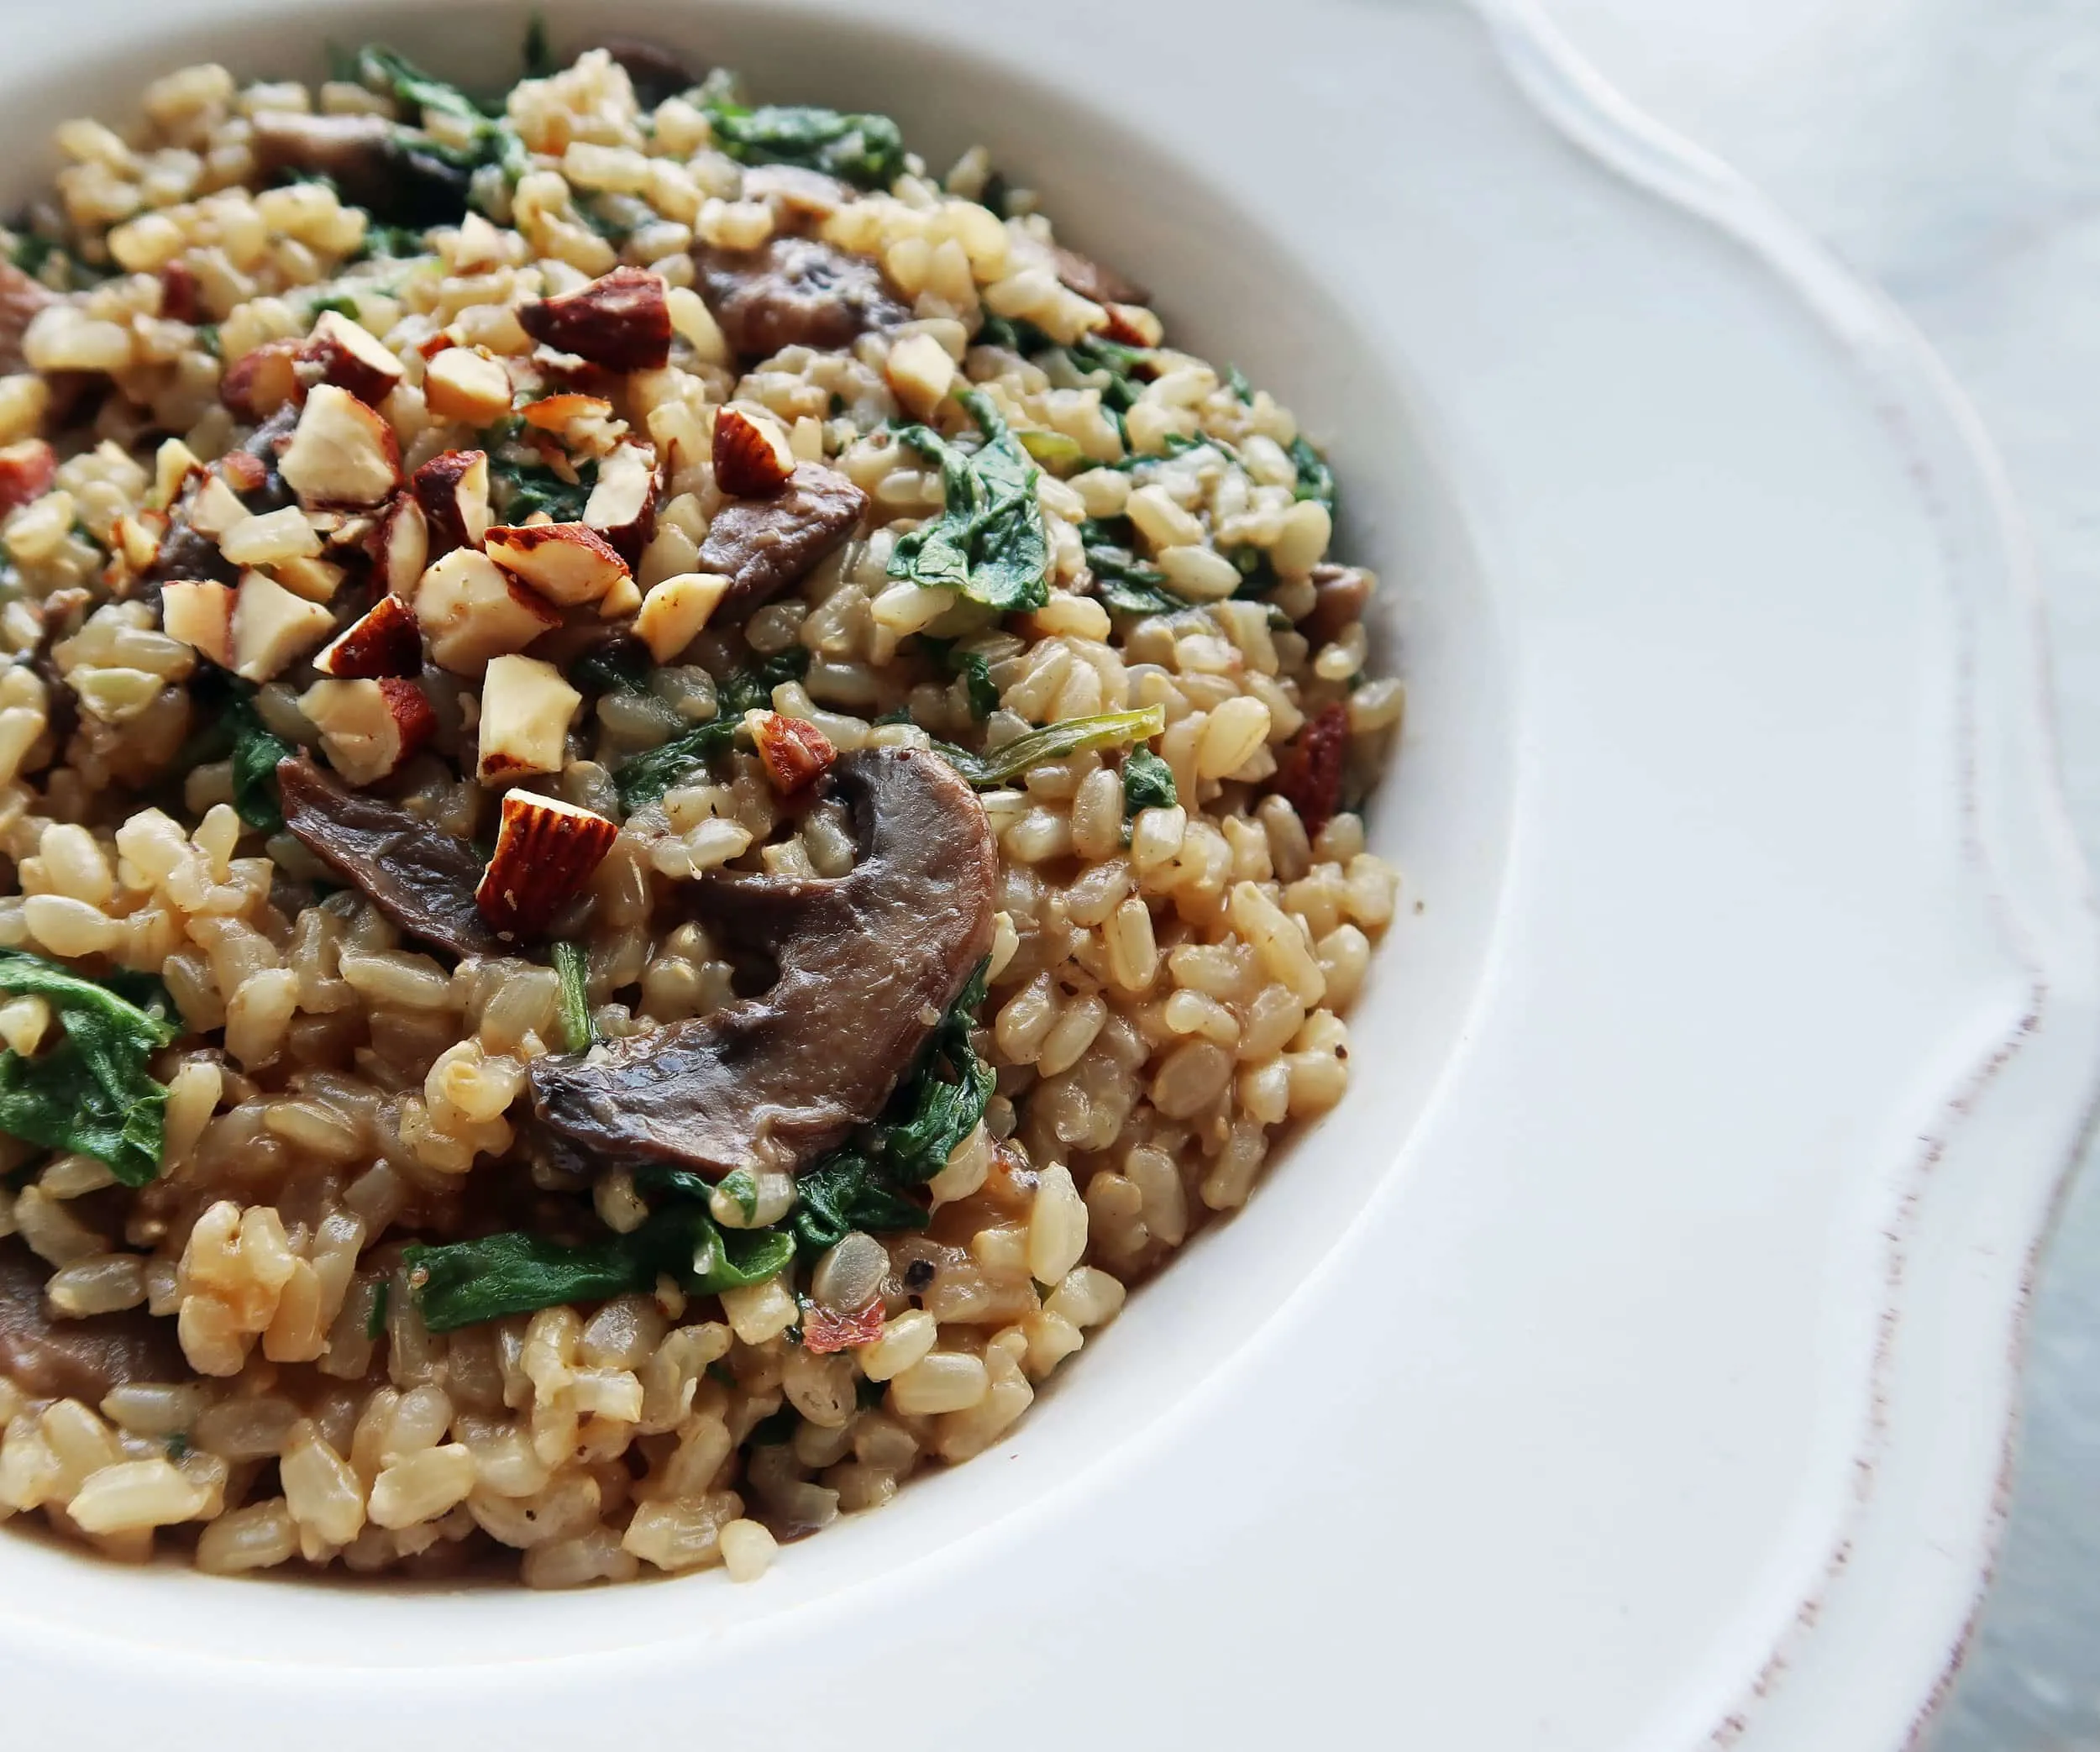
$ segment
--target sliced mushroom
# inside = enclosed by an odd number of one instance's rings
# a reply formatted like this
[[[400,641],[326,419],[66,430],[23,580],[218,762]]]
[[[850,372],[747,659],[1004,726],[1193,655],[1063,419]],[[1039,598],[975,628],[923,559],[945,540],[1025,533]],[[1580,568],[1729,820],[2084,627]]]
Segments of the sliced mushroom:
[[[798,1169],[875,1117],[991,944],[996,858],[992,831],[975,795],[943,760],[925,751],[891,748],[848,753],[833,768],[836,789],[851,808],[862,854],[850,874],[830,880],[722,875],[700,887],[701,901],[737,939],[772,953],[779,979],[764,995],[585,1054],[539,1059],[531,1071],[536,1109],[548,1130],[604,1161],[668,1162],[717,1174],[750,1165]]]
[[[188,1376],[171,1321],[156,1320],[140,1309],[78,1319],[53,1319],[47,1309],[44,1289],[51,1270],[17,1239],[0,1240],[0,1373],[34,1398],[71,1397],[93,1407],[118,1386],[144,1382],[172,1382]]]
[[[254,118],[254,150],[265,176],[291,170],[328,176],[346,203],[365,207],[379,223],[422,228],[459,221],[466,211],[470,174],[426,147],[416,136],[384,118],[362,114],[333,115],[266,110]]]
[[[699,571],[728,577],[732,582],[717,611],[727,619],[743,616],[803,577],[852,534],[867,506],[867,496],[844,475],[817,464],[797,463],[784,489],[769,498],[729,502],[713,517],[698,555]]]
[[[700,84],[700,75],[675,51],[649,39],[616,35],[605,38],[600,45],[627,73],[639,105],[651,110],[669,98]]]
[[[349,789],[305,758],[288,756],[276,768],[285,826],[310,850],[356,887],[404,931],[459,955],[503,953],[502,945],[480,915],[475,897],[485,860],[470,842],[434,827],[386,800]]]
[[[701,292],[733,350],[748,358],[765,358],[795,344],[825,351],[844,348],[864,331],[908,321],[911,312],[893,296],[878,265],[813,239],[778,236],[758,249],[741,252],[704,248],[696,252]]]
[[[1145,305],[1150,302],[1150,292],[1111,268],[1059,245],[1052,247],[1053,267],[1058,280],[1068,289],[1098,304]]]

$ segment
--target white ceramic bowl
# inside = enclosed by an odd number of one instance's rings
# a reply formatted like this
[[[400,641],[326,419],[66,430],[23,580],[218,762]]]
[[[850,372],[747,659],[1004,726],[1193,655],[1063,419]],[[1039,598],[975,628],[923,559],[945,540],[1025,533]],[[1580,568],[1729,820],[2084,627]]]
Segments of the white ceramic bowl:
[[[574,3],[549,8],[559,45],[620,29],[738,65],[764,94],[888,110],[936,165],[973,139],[1042,194],[1063,233],[1146,279],[1180,338],[1272,386],[1331,448],[1346,500],[1344,550],[1382,570],[1384,652],[1410,678],[1410,725],[1373,839],[1405,866],[1409,901],[1353,1022],[1357,1077],[1344,1107],[1278,1164],[1250,1205],[1137,1298],[1000,1450],[795,1549],[754,1588],[711,1576],[575,1596],[249,1582],[108,1567],[30,1539],[0,1540],[0,1685],[8,1743],[176,1748],[570,1744],[1251,1747],[1338,1740],[1480,1752],[1738,1744],[1798,1752],[1898,1744],[1951,1661],[1991,1549],[2024,1274],[2097,1062],[2093,915],[2052,791],[2027,587],[1991,464],[1922,344],[1725,174],[1625,114],[1523,14],[1443,7],[1076,0],[1050,13],[932,0]],[[66,114],[127,115],[145,77],[192,59],[315,75],[323,41],[379,37],[475,85],[511,77],[522,11],[508,4],[81,0],[15,34],[0,82],[11,196],[48,176],[42,141]]]

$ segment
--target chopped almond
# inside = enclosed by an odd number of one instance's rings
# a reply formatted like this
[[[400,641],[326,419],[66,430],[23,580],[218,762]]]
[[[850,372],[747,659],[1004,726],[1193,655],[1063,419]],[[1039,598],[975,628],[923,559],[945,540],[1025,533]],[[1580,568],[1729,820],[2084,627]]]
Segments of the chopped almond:
[[[479,677],[491,658],[519,651],[560,622],[560,612],[530,589],[517,582],[480,551],[460,548],[428,568],[416,588],[412,607],[433,661],[454,674]]]
[[[1142,305],[1111,302],[1105,306],[1108,321],[1102,332],[1110,339],[1126,345],[1149,349],[1159,347],[1163,338],[1163,327],[1157,313]]]
[[[245,450],[234,450],[219,458],[212,466],[213,472],[223,477],[228,486],[237,493],[253,492],[263,487],[268,480],[268,469],[263,459]]]
[[[56,470],[55,455],[50,443],[33,438],[0,448],[0,515],[5,515],[39,498],[50,489]]]
[[[484,550],[504,569],[528,584],[553,603],[567,607],[599,601],[622,580],[631,576],[627,564],[603,537],[581,523],[553,523],[499,527],[488,532]]]
[[[632,566],[654,533],[656,508],[660,486],[654,451],[643,445],[623,443],[601,460],[596,484],[585,504],[583,522],[602,534]]]
[[[921,332],[899,340],[891,349],[884,368],[890,386],[908,410],[923,418],[930,418],[950,391],[955,375],[955,363],[947,350],[933,335]]]
[[[183,490],[192,475],[202,472],[203,464],[181,439],[172,438],[164,440],[155,452],[155,480],[151,503],[156,507],[164,508],[172,505]]]
[[[545,397],[526,405],[519,412],[526,424],[559,436],[571,421],[590,418],[609,419],[614,412],[612,402],[600,396],[566,391]]]
[[[319,367],[321,380],[339,386],[366,404],[375,407],[383,402],[404,375],[401,361],[377,338],[355,321],[335,310],[323,312],[298,355],[302,361]]]
[[[246,354],[227,367],[220,382],[220,399],[230,411],[251,422],[260,422],[285,406],[297,402],[305,392],[297,370],[302,343],[283,338],[265,343]]]
[[[155,563],[168,523],[165,513],[148,509],[118,517],[113,528],[113,543],[135,572],[144,572]]]
[[[186,522],[197,532],[216,540],[253,516],[226,480],[213,473],[202,477],[193,494],[186,514]]]
[[[247,517],[228,529],[220,540],[221,554],[235,567],[262,566],[298,559],[318,559],[323,544],[297,506],[286,506],[270,512]]]
[[[428,522],[433,557],[460,547],[480,546],[491,522],[488,459],[485,451],[471,449],[445,451],[419,465],[412,479],[412,488]]]
[[[815,783],[837,759],[837,750],[813,723],[774,712],[753,712],[747,720],[758,752],[774,789],[790,796]]]
[[[234,665],[233,625],[236,594],[231,586],[217,582],[181,580],[164,584],[161,591],[162,626],[168,636],[186,644],[220,667],[230,669]]]
[[[437,731],[436,716],[420,684],[410,679],[322,679],[301,695],[300,708],[320,732],[323,747],[333,767],[347,783],[367,786],[391,774]]]
[[[561,907],[582,889],[617,839],[618,829],[606,818],[561,800],[514,789],[504,796],[495,852],[477,888],[476,902],[483,918],[501,936],[513,939],[543,932]]]
[[[344,566],[315,558],[298,558],[276,562],[270,568],[271,574],[280,584],[309,601],[332,603],[345,574]]]
[[[263,573],[251,570],[241,575],[232,616],[233,668],[240,677],[255,682],[268,681],[323,643],[333,629],[333,618],[327,608],[294,595]]]
[[[722,574],[692,573],[664,580],[648,589],[636,614],[635,632],[644,641],[658,664],[670,663],[702,631],[729,588],[731,580]]]
[[[582,699],[579,691],[569,685],[552,664],[520,655],[501,655],[489,660],[480,698],[478,776],[485,784],[526,774],[559,771],[564,764],[566,730]]]
[[[421,637],[414,617],[400,595],[387,594],[315,656],[314,668],[324,675],[347,679],[414,676],[420,672],[423,654]]]
[[[636,614],[643,603],[643,594],[633,577],[628,575],[617,581],[599,601],[597,610],[600,618],[606,620],[622,618]]]
[[[723,493],[736,497],[771,497],[781,491],[792,474],[795,459],[787,437],[769,417],[759,417],[733,406],[721,408],[716,415],[712,440],[712,462],[717,484]]]
[[[404,492],[391,502],[373,532],[373,557],[377,576],[388,591],[407,599],[412,597],[429,561],[428,526],[425,514],[415,498]]]
[[[281,456],[279,472],[307,506],[378,506],[400,485],[399,446],[393,428],[381,415],[337,386],[322,383],[309,393],[291,442]]]
[[[429,410],[439,418],[460,421],[475,426],[486,426],[509,414],[512,389],[508,374],[498,360],[469,348],[452,347],[433,356],[427,367],[423,389]]]
[[[656,274],[625,265],[573,291],[519,307],[517,317],[528,335],[546,345],[620,373],[660,369],[667,363],[672,330],[664,279]]]

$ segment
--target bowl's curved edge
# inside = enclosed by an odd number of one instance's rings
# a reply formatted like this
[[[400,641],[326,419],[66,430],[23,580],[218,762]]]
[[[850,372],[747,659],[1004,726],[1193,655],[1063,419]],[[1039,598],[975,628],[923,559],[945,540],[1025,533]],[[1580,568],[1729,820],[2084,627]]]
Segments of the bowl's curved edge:
[[[1829,1554],[1822,1581],[1736,1702],[1706,1735],[1717,1748],[1740,1741],[1816,1631],[1828,1591],[1848,1566],[1872,1493],[1901,1302],[1920,1293],[1902,1267],[1926,1179],[1998,1073],[2048,1028],[2090,1035],[2099,1020],[2100,914],[2061,789],[2040,593],[2024,525],[2000,461],[1974,409],[1929,342],[1888,296],[1857,276],[1739,173],[1647,116],[1619,93],[1544,17],[1537,0],[1473,0],[1515,85],[1548,123],[1606,168],[1731,238],[1798,298],[1868,382],[1882,422],[1926,506],[1956,598],[1960,785],[1966,854],[1980,868],[2008,948],[2032,980],[2032,1007],[2016,1031],[1945,1100],[1945,1130],[1925,1140],[1890,1233],[1890,1298],[1876,1353],[1863,1485]],[[1992,1478],[1977,1508],[1977,1557],[1951,1640],[1939,1651],[1937,1677],[1911,1712],[1903,1744],[1919,1744],[1947,1697],[1977,1629],[2004,1528],[2013,1480],[2019,1373],[2039,1256],[2076,1164],[2100,1122],[2100,1063],[2086,1071],[2067,1110],[2061,1154],[2013,1165],[2025,1203],[2024,1245],[2008,1285],[2002,1374],[1987,1384],[2001,1407]]]

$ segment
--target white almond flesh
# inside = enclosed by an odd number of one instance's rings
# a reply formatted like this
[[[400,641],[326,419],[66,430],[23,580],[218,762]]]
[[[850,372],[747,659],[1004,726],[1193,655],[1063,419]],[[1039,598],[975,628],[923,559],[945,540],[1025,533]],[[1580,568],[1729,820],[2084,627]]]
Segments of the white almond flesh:
[[[643,594],[633,577],[629,575],[617,581],[598,602],[597,611],[600,618],[608,620],[623,618],[635,614],[642,605]]]
[[[291,440],[280,459],[280,474],[307,506],[375,506],[385,501],[400,484],[399,448],[393,429],[382,416],[336,385],[320,384],[309,393]]]
[[[419,684],[407,679],[322,679],[301,695],[300,708],[321,733],[322,743],[332,765],[348,784],[367,785],[391,774],[436,731],[436,716]]]
[[[429,566],[417,585],[413,601],[414,613],[433,661],[455,674],[478,678],[491,658],[519,651],[543,632],[559,624],[560,612],[525,585],[519,585],[480,551],[460,548]]]
[[[560,771],[564,764],[565,733],[582,697],[550,663],[517,655],[494,657],[488,664],[480,698],[479,777],[485,784],[525,775]]]
[[[378,576],[388,592],[407,598],[412,596],[428,566],[430,544],[428,521],[423,508],[412,496],[403,494],[396,497],[385,512],[374,533],[374,559]]]
[[[583,522],[604,533],[615,548],[632,559],[653,535],[659,483],[654,453],[639,445],[621,444],[601,460],[594,488],[586,502]]]
[[[302,359],[320,367],[322,380],[341,388],[370,406],[378,407],[404,375],[401,361],[375,336],[343,312],[331,310],[323,312],[302,351]]]
[[[308,601],[325,603],[332,601],[345,574],[344,566],[323,559],[302,558],[277,562],[270,569],[278,582]]]
[[[270,565],[288,560],[319,558],[323,544],[297,506],[287,505],[274,511],[247,517],[229,528],[220,539],[221,554],[237,568]]]
[[[168,636],[188,645],[223,669],[234,667],[233,624],[236,594],[231,586],[215,582],[181,580],[164,584],[161,593],[163,628]]]
[[[186,511],[186,522],[200,532],[216,540],[254,516],[223,478],[209,474],[200,484]]]
[[[494,561],[556,605],[569,606],[597,601],[631,572],[627,563],[605,538],[583,524],[553,523],[499,527],[489,531],[484,549]]]
[[[948,395],[956,371],[953,360],[935,336],[921,332],[899,341],[890,350],[884,369],[891,387],[909,410],[922,417],[930,417]]]
[[[690,573],[661,580],[646,593],[637,613],[634,627],[659,664],[669,663],[703,630],[732,581],[722,574]]]
[[[243,678],[257,683],[271,679],[323,643],[333,631],[333,617],[326,607],[304,600],[259,571],[244,573],[238,589],[232,620],[234,669]]]
[[[425,370],[424,393],[427,406],[438,417],[480,426],[491,424],[510,412],[512,386],[508,375],[501,362],[469,348],[449,348],[431,358]]]

